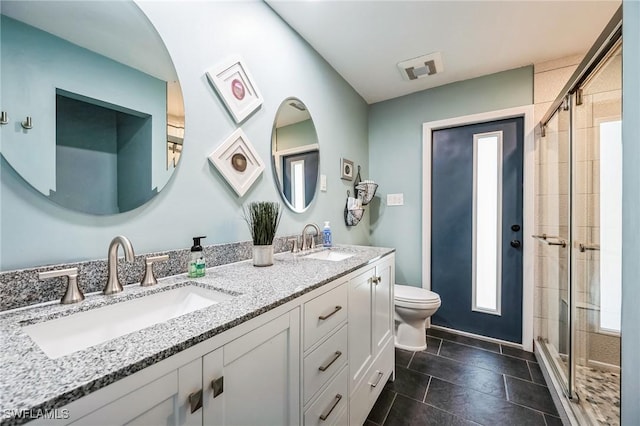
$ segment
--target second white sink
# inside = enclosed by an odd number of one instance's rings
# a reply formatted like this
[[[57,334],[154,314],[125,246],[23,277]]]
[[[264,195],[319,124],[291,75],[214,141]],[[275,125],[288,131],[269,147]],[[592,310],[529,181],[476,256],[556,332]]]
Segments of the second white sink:
[[[177,288],[98,308],[80,312],[67,316],[23,327],[23,331],[33,339],[46,355],[53,359],[60,357],[169,320],[235,297],[228,294],[193,285],[188,285]]]
[[[341,261],[345,259],[349,258],[354,255],[350,253],[338,252],[331,250],[324,250],[314,253],[310,254],[306,256],[308,258],[322,260],[337,261]]]

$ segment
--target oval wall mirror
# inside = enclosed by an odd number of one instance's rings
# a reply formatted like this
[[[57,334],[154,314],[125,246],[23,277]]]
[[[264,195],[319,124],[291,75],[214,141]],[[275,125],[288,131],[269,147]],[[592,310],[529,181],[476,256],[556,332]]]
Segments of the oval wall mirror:
[[[297,98],[290,97],[284,100],[277,111],[272,132],[272,158],[275,182],[284,202],[292,211],[300,213],[305,211],[315,198],[319,173],[319,147],[317,133],[311,116],[305,104]]]
[[[96,215],[110,215],[125,212],[141,206],[160,192],[172,176],[182,152],[184,129],[184,111],[182,93],[172,61],[158,33],[141,9],[132,1],[19,1],[3,0],[0,4],[1,19],[2,109],[2,156],[25,181],[49,199],[69,209]]]

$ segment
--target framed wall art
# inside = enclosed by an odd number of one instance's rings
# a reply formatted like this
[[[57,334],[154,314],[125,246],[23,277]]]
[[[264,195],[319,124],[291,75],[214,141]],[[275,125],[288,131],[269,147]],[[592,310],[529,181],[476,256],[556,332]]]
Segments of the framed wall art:
[[[341,158],[341,179],[350,181],[353,180],[354,176],[354,165],[353,161],[347,159]]]
[[[206,71],[206,76],[224,102],[227,109],[234,119],[236,123],[240,123],[245,119],[262,104],[263,99],[252,77],[240,56],[234,56]]]
[[[243,131],[239,128],[208,156],[208,160],[214,165],[238,195],[242,197],[259,177],[265,167],[259,156]]]

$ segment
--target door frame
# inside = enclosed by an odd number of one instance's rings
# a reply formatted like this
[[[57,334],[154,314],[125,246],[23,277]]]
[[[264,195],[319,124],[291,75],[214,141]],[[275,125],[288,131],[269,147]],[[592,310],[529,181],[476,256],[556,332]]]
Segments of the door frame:
[[[535,157],[534,134],[535,130],[533,105],[516,107],[423,123],[422,198],[422,259],[431,259],[431,227],[432,143],[432,131],[441,129],[518,117],[524,117],[523,176],[523,262],[522,277],[523,289],[522,322],[523,326],[522,335],[522,349],[533,352],[534,306],[534,244],[526,242],[526,236],[534,234],[534,213],[535,189],[534,185],[535,173]],[[431,262],[422,261],[422,287],[431,290]],[[503,342],[510,345],[515,345],[510,342]]]

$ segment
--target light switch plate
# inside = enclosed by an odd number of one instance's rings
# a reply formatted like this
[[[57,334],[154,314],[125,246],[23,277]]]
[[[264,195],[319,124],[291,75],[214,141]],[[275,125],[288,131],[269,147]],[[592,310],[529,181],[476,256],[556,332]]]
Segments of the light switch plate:
[[[404,205],[403,194],[404,193],[399,193],[395,194],[387,194],[387,205],[390,206],[399,206]]]
[[[320,176],[320,191],[326,192],[327,190],[327,179],[326,175],[322,174]]]

